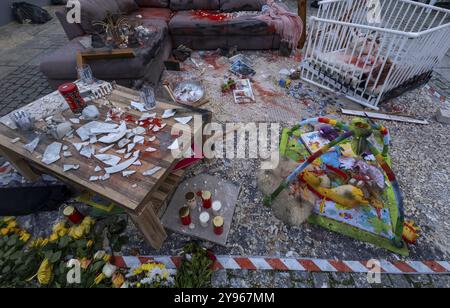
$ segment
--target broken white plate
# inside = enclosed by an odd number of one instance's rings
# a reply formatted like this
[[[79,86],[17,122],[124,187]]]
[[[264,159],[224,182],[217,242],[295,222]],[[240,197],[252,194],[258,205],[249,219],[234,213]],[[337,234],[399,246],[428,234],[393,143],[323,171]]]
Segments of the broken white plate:
[[[74,124],[79,124],[80,122],[81,121],[77,118],[73,118],[69,119],[70,122]]]
[[[80,167],[80,165],[64,165],[63,167],[63,171],[66,172],[70,171],[71,170],[78,170]]]
[[[170,150],[175,150],[179,149],[179,143],[177,138],[168,148]]]
[[[85,143],[72,143],[74,147],[75,147],[78,152],[85,146],[89,145],[89,143],[87,142],[83,142]]]
[[[95,149],[90,145],[86,145],[81,149],[80,154],[81,155],[87,158],[91,158],[91,156],[95,154]]]
[[[104,153],[113,148],[114,146],[114,144],[113,144],[111,145],[110,145],[99,150],[99,153],[103,154]]]
[[[123,148],[124,147],[131,142],[131,140],[124,138],[125,139],[121,139],[118,143],[119,144],[117,144],[119,148]]]
[[[156,140],[156,136],[153,136],[149,138],[148,141],[151,142],[152,142]]]
[[[176,114],[176,110],[174,109],[168,109],[166,110],[165,110],[162,116],[163,119],[167,119],[172,117]]]
[[[90,136],[90,140],[89,143],[91,144],[95,144],[98,140],[96,136],[95,135],[91,135],[93,136]]]
[[[89,179],[90,182],[94,182],[99,180],[101,178],[98,176],[91,176]]]
[[[106,173],[111,174],[121,172],[131,166],[131,165],[139,158],[134,156],[130,159],[118,165],[108,168],[105,169]]]
[[[137,102],[133,101],[131,101],[131,104],[130,104],[132,108],[141,112],[146,112],[145,105],[142,103]]]
[[[135,128],[131,131],[136,135],[142,135],[146,133],[146,129],[143,127],[139,126]]]
[[[36,148],[38,145],[40,141],[40,138],[38,137],[37,136],[34,140],[29,143],[25,145],[24,146],[24,147],[28,152],[33,153]]]
[[[133,143],[138,144],[143,144],[145,140],[145,137],[143,136],[135,136],[133,140]]]
[[[141,151],[139,150],[138,150],[134,152],[133,155],[135,157],[139,157]]]
[[[144,176],[152,176],[162,169],[161,167],[155,167],[153,168],[148,170],[144,172],[143,173]]]
[[[117,128],[117,124],[111,123],[107,123],[95,121],[92,121],[82,126],[76,130],[76,132],[82,141],[87,141],[90,137],[90,135],[95,134],[91,132],[93,131],[109,131],[114,130]]]
[[[140,117],[139,121],[144,121],[148,119],[154,118],[156,117],[156,113],[151,113],[153,114],[148,113],[145,113]]]
[[[106,174],[98,178],[101,179],[99,180],[105,181],[109,179],[110,178],[110,174],[106,173],[104,173]]]
[[[122,173],[123,177],[128,177],[136,173],[136,171],[132,170],[128,171],[123,171]]]
[[[126,135],[127,131],[126,123],[124,122],[122,122],[117,133],[113,133],[103,137],[99,139],[99,143],[100,142],[108,144],[115,143],[121,139]]]
[[[67,151],[69,149],[67,145],[63,145],[62,149],[63,151]]]
[[[43,155],[42,162],[48,165],[49,165],[57,161],[61,158],[60,156],[60,152],[62,148],[62,144],[58,142],[54,142],[47,147]]]
[[[117,150],[116,153],[119,154],[125,154],[126,153],[126,149],[120,149],[122,150]]]
[[[152,153],[157,151],[158,150],[152,147],[150,147],[146,149],[145,152],[147,152]]]
[[[129,159],[132,155],[132,153],[127,153],[124,157],[125,159]]]
[[[63,155],[65,158],[72,157],[72,153],[70,151],[66,151],[62,153],[64,154]]]
[[[115,166],[120,162],[121,158],[117,156],[108,154],[99,154],[94,156],[101,161],[105,164],[111,166]]]
[[[95,172],[99,172],[103,169],[99,166],[96,166],[94,170]]]
[[[134,163],[132,164],[135,166],[142,166],[142,162],[139,160],[138,160]]]
[[[136,144],[134,143],[132,143],[128,145],[127,148],[127,152],[130,152],[135,148]]]
[[[192,116],[190,116],[186,117],[174,118],[177,122],[185,125],[189,123],[193,118]]]
[[[16,137],[18,138],[11,139],[10,142],[14,144],[18,142],[19,140],[20,142],[20,137]]]

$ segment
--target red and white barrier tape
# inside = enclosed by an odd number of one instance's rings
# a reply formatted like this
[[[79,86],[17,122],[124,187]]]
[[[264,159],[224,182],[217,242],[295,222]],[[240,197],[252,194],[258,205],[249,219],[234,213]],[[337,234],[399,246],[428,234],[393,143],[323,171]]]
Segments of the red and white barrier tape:
[[[340,261],[334,260],[312,259],[278,258],[256,257],[216,256],[217,260],[213,269],[246,270],[268,270],[291,271],[316,272],[334,272],[357,273],[368,273],[374,266],[367,266],[368,262],[360,261]],[[405,261],[389,262],[380,260],[381,268],[382,273],[391,274],[450,274],[450,262],[446,261]],[[115,256],[115,264],[120,267],[133,268],[149,262],[156,262],[164,264],[167,268],[174,269],[178,267],[181,261],[181,257],[160,256],[150,257],[145,257]]]

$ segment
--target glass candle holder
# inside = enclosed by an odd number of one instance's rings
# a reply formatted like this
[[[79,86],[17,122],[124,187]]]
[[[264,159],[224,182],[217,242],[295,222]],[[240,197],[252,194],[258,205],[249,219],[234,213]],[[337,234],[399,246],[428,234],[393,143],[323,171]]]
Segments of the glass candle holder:
[[[202,198],[203,206],[206,209],[210,209],[212,205],[212,196],[211,192],[207,191],[200,191],[196,194]]]
[[[199,217],[200,223],[203,228],[205,228],[209,226],[210,217],[209,213],[205,212],[202,212]]]
[[[13,113],[12,112],[11,118],[19,129],[25,131],[29,131],[33,129],[34,127],[34,120],[27,111],[18,111]]]
[[[184,207],[180,209],[179,214],[181,221],[184,226],[189,226],[191,224],[191,220],[190,211],[189,207]]]
[[[196,208],[197,204],[196,196],[195,193],[191,192],[187,192],[185,196],[186,201],[186,205],[189,206],[190,209],[193,210]]]
[[[80,67],[77,67],[77,70],[79,78],[83,83],[88,85],[94,83],[94,79],[91,67],[89,65],[85,64]]]
[[[156,100],[154,90],[152,87],[148,86],[143,86],[140,93],[140,101],[143,105],[144,104],[145,109],[150,110],[154,109],[156,106]]]
[[[74,224],[78,225],[79,224],[83,221],[84,217],[84,215],[79,212],[75,207],[71,206],[68,206],[64,208],[63,212],[64,216],[68,219]]]
[[[219,216],[216,216],[213,220],[213,224],[214,232],[216,235],[220,235],[223,234],[224,228],[224,221],[223,217]]]
[[[212,211],[214,216],[219,216],[221,212],[222,208],[222,205],[220,201],[214,201],[212,204]]]

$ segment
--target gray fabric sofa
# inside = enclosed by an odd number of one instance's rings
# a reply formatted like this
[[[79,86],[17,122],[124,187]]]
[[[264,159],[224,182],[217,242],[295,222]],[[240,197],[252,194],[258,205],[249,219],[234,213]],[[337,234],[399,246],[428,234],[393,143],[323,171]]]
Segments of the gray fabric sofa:
[[[136,58],[131,58],[88,61],[96,78],[107,80],[116,80],[119,84],[130,86],[137,80],[157,84],[164,68],[164,61],[169,58],[172,49],[182,44],[196,50],[213,50],[219,48],[230,48],[236,46],[241,50],[255,50],[276,49],[280,48],[280,38],[273,28],[263,22],[252,18],[261,10],[266,0],[80,0],[81,6],[81,24],[71,24],[67,22],[65,7],[56,13],[70,41],[60,49],[46,56],[41,62],[41,70],[47,77],[51,85],[56,88],[62,83],[75,80],[77,76],[76,69],[76,52],[85,49],[79,41],[85,36],[95,33],[91,22],[105,19],[107,13],[124,14],[134,18],[139,16],[145,26],[151,27],[154,37],[149,45],[144,48],[135,48]],[[231,16],[223,13],[233,13]]]

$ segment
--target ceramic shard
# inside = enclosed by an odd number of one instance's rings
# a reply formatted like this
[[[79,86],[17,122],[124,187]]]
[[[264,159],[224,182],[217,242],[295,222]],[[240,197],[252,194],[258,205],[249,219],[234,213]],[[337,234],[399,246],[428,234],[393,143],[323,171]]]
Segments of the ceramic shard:
[[[38,137],[37,136],[34,140],[29,143],[25,145],[24,146],[24,147],[28,152],[33,153],[36,148],[38,145],[40,141],[40,138]]]
[[[110,166],[114,166],[118,164],[120,162],[121,158],[117,156],[108,154],[97,154],[99,155],[95,155],[95,157],[105,164]]]
[[[106,173],[111,174],[119,173],[128,168],[134,163],[135,163],[138,158],[139,157],[133,156],[132,158],[120,164],[113,167],[107,168],[105,169]]]
[[[113,144],[111,145],[110,145],[99,150],[99,153],[103,154],[104,153],[108,151],[114,147],[114,144]]]
[[[189,123],[193,118],[192,116],[190,116],[186,117],[174,118],[177,122],[185,125]]]
[[[144,176],[152,176],[162,169],[161,167],[155,167],[153,168],[148,170],[144,172],[143,173]]]
[[[115,143],[121,139],[126,135],[127,131],[126,123],[124,122],[122,122],[117,133],[113,133],[103,137],[99,139],[100,142],[108,144]]]
[[[62,148],[62,144],[58,142],[54,142],[47,147],[43,155],[42,162],[48,165],[49,165],[57,161],[61,158],[60,156],[60,152]]]
[[[172,117],[176,114],[176,110],[174,109],[168,109],[166,110],[165,110],[162,116],[163,119],[167,119]]]
[[[70,171],[71,170],[78,170],[80,167],[80,165],[75,165],[71,164],[73,165],[64,165],[63,167],[63,171],[66,172]]]

